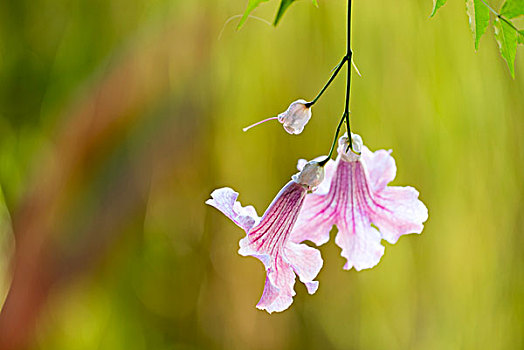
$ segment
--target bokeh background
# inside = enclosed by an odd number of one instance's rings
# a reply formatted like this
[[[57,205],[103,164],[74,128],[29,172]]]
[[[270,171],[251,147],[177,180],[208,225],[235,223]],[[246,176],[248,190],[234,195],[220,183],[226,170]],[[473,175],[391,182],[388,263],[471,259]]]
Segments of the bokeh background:
[[[359,272],[341,270],[344,262],[333,240],[320,248],[325,261],[318,292],[311,297],[299,282],[294,303],[286,312],[269,315],[254,308],[262,292],[265,274],[260,261],[236,254],[242,231],[204,202],[215,187],[230,186],[239,191],[242,204],[254,204],[260,214],[295,170],[296,160],[326,154],[344,104],[344,74],[314,107],[312,119],[301,136],[288,136],[275,121],[243,134],[242,127],[284,110],[292,100],[314,98],[345,51],[345,0],[320,1],[319,9],[304,0],[292,5],[277,28],[251,18],[240,32],[235,30],[239,15],[248,1],[111,0],[10,0],[0,2],[0,186],[0,342],[2,349],[458,349],[520,349],[524,347],[524,54],[521,46],[516,59],[516,79],[512,79],[489,27],[476,53],[463,1],[451,0],[430,20],[431,0],[387,1],[354,1],[353,36],[354,59],[363,76],[353,75],[352,124],[371,149],[392,149],[399,170],[393,184],[416,186],[431,214],[422,235],[403,236],[395,246],[385,243],[386,253],[377,267]],[[278,4],[274,0],[260,6],[252,15],[272,21]],[[497,9],[501,1],[489,1]]]

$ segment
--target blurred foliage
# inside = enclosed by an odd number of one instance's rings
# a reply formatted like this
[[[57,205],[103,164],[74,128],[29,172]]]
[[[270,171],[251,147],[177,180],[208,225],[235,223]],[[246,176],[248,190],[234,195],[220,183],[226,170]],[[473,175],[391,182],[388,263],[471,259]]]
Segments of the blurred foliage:
[[[307,1],[298,1],[277,28],[249,18],[241,31],[225,21],[242,11],[246,1],[111,0],[0,1],[0,253],[0,297],[7,293],[14,239],[10,222],[29,191],[43,181],[47,169],[63,161],[55,158],[58,134],[65,133],[79,103],[92,97],[119,101],[121,93],[135,88],[138,80],[146,96],[126,111],[128,125],[94,150],[98,161],[85,160],[89,167],[76,169],[78,178],[69,188],[53,240],[73,278],[53,286],[38,319],[30,349],[516,349],[523,348],[524,300],[523,255],[524,219],[524,57],[517,51],[514,81],[507,72],[493,36],[482,36],[479,52],[474,51],[463,1],[450,1],[430,20],[431,4],[425,0],[398,2],[354,1],[353,50],[362,78],[353,75],[352,125],[371,149],[392,149],[399,168],[395,184],[417,187],[431,215],[422,236],[405,236],[394,246],[386,244],[386,253],[378,267],[360,272],[344,271],[339,249],[331,242],[320,248],[325,260],[318,293],[310,297],[299,283],[293,306],[285,313],[269,315],[254,308],[264,284],[264,270],[258,260],[236,254],[242,231],[204,202],[215,187],[230,186],[240,192],[240,200],[262,212],[295,170],[297,158],[312,158],[327,152],[344,103],[344,78],[339,78],[313,109],[313,118],[299,137],[287,135],[275,121],[242,134],[241,127],[285,109],[293,99],[314,97],[345,50],[345,1],[319,1],[319,9]],[[136,209],[96,219],[101,208],[123,208],[128,202],[126,180],[147,170],[146,199],[138,196]],[[97,86],[127,62],[135,62],[112,95],[96,96]],[[85,244],[97,231],[98,219],[103,232],[118,232],[105,249]],[[170,143],[150,165],[148,148],[167,133]],[[268,2],[253,13],[270,20],[279,8],[277,2]],[[85,269],[73,269],[67,259],[84,256]],[[136,76],[165,76],[165,86]],[[165,61],[161,53],[148,55],[158,46],[171,52]],[[122,225],[110,225],[118,218]]]

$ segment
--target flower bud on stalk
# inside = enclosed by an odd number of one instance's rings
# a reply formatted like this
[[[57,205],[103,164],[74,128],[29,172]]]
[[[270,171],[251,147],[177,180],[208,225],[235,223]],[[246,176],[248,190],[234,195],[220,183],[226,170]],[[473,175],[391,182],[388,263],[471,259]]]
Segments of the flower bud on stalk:
[[[243,129],[243,131],[246,131],[253,127],[268,121],[276,119],[283,124],[284,129],[290,134],[295,134],[297,135],[301,133],[311,117],[311,108],[305,100],[300,99],[290,104],[290,105],[286,111],[281,113],[277,116],[268,118],[251,125]]]
[[[311,161],[307,162],[300,172],[292,176],[292,180],[304,186],[309,190],[313,190],[321,184],[324,179],[324,167],[320,166],[317,161]]]
[[[363,141],[360,135],[351,133],[352,139],[352,150],[349,146],[349,140],[348,136],[346,132],[339,140],[338,152],[343,159],[348,162],[353,162],[359,160],[360,158],[363,146]]]
[[[300,134],[303,130],[305,126],[311,118],[311,108],[307,106],[307,102],[303,98],[292,103],[291,104],[286,111],[278,115],[279,122],[283,124],[284,129],[290,134]]]

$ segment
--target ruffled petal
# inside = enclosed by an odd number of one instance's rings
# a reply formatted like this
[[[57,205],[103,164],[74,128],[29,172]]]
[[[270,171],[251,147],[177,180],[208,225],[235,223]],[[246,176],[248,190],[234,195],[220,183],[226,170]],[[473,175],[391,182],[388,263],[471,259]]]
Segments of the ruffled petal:
[[[309,293],[314,294],[318,288],[318,282],[313,280],[318,274],[323,264],[323,262],[319,251],[306,245],[289,243],[284,249],[284,257],[280,254],[273,258],[265,254],[263,262],[266,267],[267,275],[263,294],[256,307],[270,313],[284,311],[292,304],[293,298],[296,294],[294,290],[296,275],[298,275],[302,283],[304,283]]]
[[[278,255],[274,260],[272,266],[268,269],[266,281],[263,293],[261,298],[257,305],[257,309],[265,310],[270,313],[275,312],[280,312],[286,310],[292,304],[294,294],[295,296],[294,286],[296,277],[292,267],[289,263],[286,262],[282,256]]]
[[[299,215],[291,236],[291,241],[293,242],[300,243],[308,240],[319,246],[325,243],[329,240],[329,233],[334,223],[335,217],[334,208],[327,203],[326,202],[326,195],[314,194],[307,194],[304,203]]]
[[[239,248],[238,253],[243,256],[252,256],[258,259],[263,263],[266,268],[266,270],[271,267],[272,262],[271,261],[271,256],[263,251],[256,249],[250,241],[248,235],[239,241]]]
[[[316,278],[322,267],[323,263],[320,252],[316,249],[303,244],[297,244],[289,242],[285,248],[285,253],[286,259],[292,266],[294,271],[299,277],[301,282],[305,284],[308,290],[309,294],[314,294],[318,288],[318,282],[313,280]]]
[[[266,276],[265,286],[261,298],[257,304],[257,308],[261,310],[266,310],[270,313],[277,310],[272,309],[269,312],[269,308],[271,308],[271,305],[275,304],[275,307],[282,309],[281,311],[286,309],[290,306],[292,302],[292,298],[284,302],[281,300],[277,303],[274,302],[279,298],[279,288],[272,284],[268,276]],[[290,303],[287,306],[286,303]]]
[[[211,194],[212,198],[206,201],[206,204],[214,207],[219,210],[236,224],[247,232],[250,229],[260,220],[253,206],[242,207],[240,203],[237,200],[239,194],[230,188],[225,187],[225,188],[216,189]]]
[[[391,243],[396,243],[401,235],[412,233],[421,233],[423,229],[423,224],[428,218],[428,211],[425,205],[418,198],[419,192],[411,187],[387,187],[383,190],[373,195],[376,205],[373,213],[370,214],[371,221],[378,227],[383,238]]]
[[[384,248],[380,243],[381,237],[378,231],[372,227],[369,218],[369,198],[366,197],[367,181],[364,169],[360,161],[350,162],[346,162],[342,161],[337,168],[336,182],[331,186],[339,192],[337,199],[337,218],[335,223],[339,231],[334,242],[342,249],[341,255],[347,259],[344,269],[349,269],[354,266],[356,270],[360,270],[373,267],[379,262],[384,252]]]
[[[305,284],[309,294],[314,294],[318,288],[318,282],[313,280],[318,274],[323,264],[320,252],[316,249],[303,244],[297,244],[289,243],[284,250],[284,255],[278,255],[272,262],[272,266],[268,268],[268,272],[263,294],[256,308],[264,310],[270,313],[284,311],[292,304],[293,298],[296,294],[294,290],[296,275],[298,275],[301,281]]]
[[[358,271],[364,269],[371,268],[377,265],[384,253],[384,246],[380,245],[381,238],[380,233],[365,220],[360,213],[356,213],[351,217],[349,222],[344,220],[337,224],[339,231],[334,241],[342,250],[341,254],[347,261],[343,268],[348,270],[353,267]]]
[[[366,169],[368,174],[368,181],[374,191],[379,191],[386,187],[386,185],[394,179],[396,175],[396,166],[394,158],[390,155],[392,151],[380,150],[372,152],[365,146],[362,147],[361,161]]]

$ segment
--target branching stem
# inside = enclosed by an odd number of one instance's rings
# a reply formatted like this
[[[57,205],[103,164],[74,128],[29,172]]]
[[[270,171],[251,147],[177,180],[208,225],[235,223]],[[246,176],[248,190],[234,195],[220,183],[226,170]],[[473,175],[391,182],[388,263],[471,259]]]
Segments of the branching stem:
[[[351,67],[348,63],[347,74],[347,79],[346,92],[345,107],[344,112],[339,122],[336,130],[335,135],[329,154],[323,161],[319,162],[319,165],[324,166],[328,162],[332,155],[338,140],[338,136],[340,132],[340,129],[345,120],[346,124],[346,128],[348,133],[348,148],[346,151],[352,148],[352,140],[349,117],[350,111],[349,105],[350,103],[351,79]],[[337,68],[334,74],[334,77],[336,75],[345,62],[352,62],[351,37],[351,9],[352,5],[351,0],[348,0],[347,19],[347,47],[346,54]],[[334,79],[333,75],[327,85]],[[314,102],[319,98],[317,97],[313,102]],[[321,93],[326,89],[324,88]]]
[[[314,105],[323,94],[338,74],[339,73],[341,69],[347,61],[347,56],[344,56],[340,62],[335,68],[333,73],[328,81],[314,99],[314,100],[305,104],[307,108],[309,108]]]
[[[350,147],[352,150],[352,140],[349,115],[350,113],[349,105],[350,101],[351,81],[351,70],[348,64],[347,75],[346,97],[345,104],[344,115],[346,122],[346,127],[348,135],[349,142],[348,151]],[[346,57],[349,62],[353,61],[352,60],[351,39],[351,12],[352,4],[351,0],[348,0],[347,11],[347,44]]]
[[[337,127],[332,145],[329,153],[327,157],[318,164],[321,166],[323,166],[330,160],[334,150],[337,142],[340,129],[345,119],[345,115],[343,115],[339,122]]]

